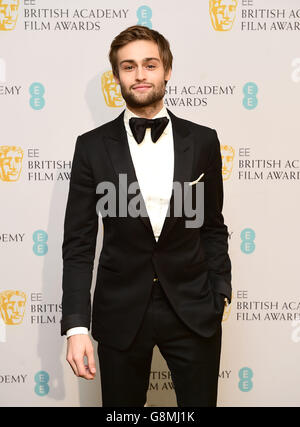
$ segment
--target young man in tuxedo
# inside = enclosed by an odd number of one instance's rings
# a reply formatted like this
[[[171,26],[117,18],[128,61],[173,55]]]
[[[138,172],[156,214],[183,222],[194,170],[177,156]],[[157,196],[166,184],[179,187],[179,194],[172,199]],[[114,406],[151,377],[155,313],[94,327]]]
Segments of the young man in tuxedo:
[[[215,130],[177,117],[164,107],[163,99],[172,68],[172,55],[168,41],[159,32],[140,26],[133,26],[123,31],[113,40],[109,55],[115,80],[120,86],[127,107],[116,119],[78,137],[75,148],[65,219],[63,250],[63,290],[61,334],[68,337],[67,359],[76,375],[88,379],[93,379],[96,371],[92,344],[88,334],[92,317],[92,336],[98,343],[98,352],[101,374],[103,406],[145,406],[153,349],[157,345],[171,372],[176,394],[178,406],[216,406],[221,340],[221,324],[224,305],[231,297],[231,264],[228,254],[228,232],[222,215],[223,195],[222,164],[219,141]],[[92,305],[90,293],[95,253],[99,210],[102,215],[103,227],[103,243],[98,265],[96,285]],[[173,211],[188,200],[204,211],[204,221],[199,225],[187,226],[188,215],[182,210],[180,216]],[[133,210],[121,211],[122,200],[128,206],[135,201],[128,187],[136,183],[141,206],[147,215],[129,215]],[[117,214],[103,215],[104,199],[116,208]],[[181,199],[177,197],[175,183],[187,187],[189,192]],[[104,183],[111,183],[115,190],[104,194],[99,188]],[[196,200],[204,184],[204,201],[200,207]],[[86,355],[87,365],[83,364]]]

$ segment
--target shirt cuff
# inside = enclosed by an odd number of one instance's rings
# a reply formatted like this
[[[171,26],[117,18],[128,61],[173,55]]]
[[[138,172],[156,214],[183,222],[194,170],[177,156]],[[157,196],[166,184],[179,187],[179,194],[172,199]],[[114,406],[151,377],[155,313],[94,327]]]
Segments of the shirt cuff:
[[[67,338],[68,338],[73,335],[82,334],[88,335],[88,328],[84,327],[75,327],[67,330],[66,334]]]

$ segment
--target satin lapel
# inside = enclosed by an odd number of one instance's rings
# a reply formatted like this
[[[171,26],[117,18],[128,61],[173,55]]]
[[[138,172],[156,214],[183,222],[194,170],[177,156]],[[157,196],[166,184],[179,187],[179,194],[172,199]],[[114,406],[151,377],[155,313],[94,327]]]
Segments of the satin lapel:
[[[183,120],[178,118],[168,110],[168,113],[171,119],[172,124],[174,147],[174,165],[173,188],[167,215],[159,238],[158,243],[165,239],[167,235],[176,222],[178,217],[174,216],[174,205],[176,201],[174,199],[174,183],[180,183],[183,196],[184,182],[191,182],[193,159],[193,142],[189,128]],[[176,205],[177,210],[175,212],[179,209]]]
[[[107,131],[107,135],[104,140],[106,145],[107,151],[111,159],[118,181],[119,181],[119,175],[124,173],[127,178],[127,186],[125,181],[120,179],[121,187],[123,190],[125,199],[126,201],[126,194],[128,203],[127,207],[131,199],[139,193],[141,195],[140,199],[143,206],[141,207],[142,211],[146,212],[146,206],[138,182],[128,143],[127,135],[124,123],[124,110],[119,117],[118,117],[112,122],[110,127]],[[155,240],[151,224],[148,216],[139,216],[145,225],[153,235],[153,239]],[[134,194],[128,194],[128,187],[133,183],[137,183],[137,187],[138,191]]]

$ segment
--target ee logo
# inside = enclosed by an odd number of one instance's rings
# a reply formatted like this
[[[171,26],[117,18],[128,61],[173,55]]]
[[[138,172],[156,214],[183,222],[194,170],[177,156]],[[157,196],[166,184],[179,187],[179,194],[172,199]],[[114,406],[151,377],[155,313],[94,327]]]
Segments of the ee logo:
[[[247,229],[242,230],[241,234],[240,234],[242,242],[240,248],[241,246],[241,251],[246,254],[251,254],[255,249],[255,245],[254,241],[255,237],[255,231],[249,228],[245,228]]]
[[[240,380],[238,385],[241,392],[249,392],[253,387],[252,376],[253,378],[253,372],[250,368],[246,367],[239,369],[239,376]]]
[[[41,230],[38,230],[33,233],[33,239],[34,243],[33,247],[33,251],[37,256],[41,256],[45,255],[48,251],[48,247],[47,243],[48,239],[48,235],[45,231]]]
[[[243,101],[243,105],[246,109],[250,110],[255,109],[258,103],[257,97],[256,96],[258,91],[258,87],[255,83],[251,82],[249,82],[244,85],[243,90],[244,96]]]
[[[36,394],[39,396],[44,396],[48,394],[49,392],[49,384],[48,386],[49,379],[49,375],[47,372],[43,371],[38,371],[40,372],[37,372],[34,378],[36,384],[35,389],[34,388]]]
[[[41,110],[45,105],[45,100],[43,96],[45,92],[44,86],[41,83],[35,82],[31,84],[29,88],[29,92],[31,96],[29,102],[32,109],[37,110]]]
[[[150,7],[144,5],[144,6],[139,7],[136,14],[137,14],[138,20],[137,25],[139,25],[147,27],[151,29],[152,28],[152,24],[151,20],[152,16],[152,11]]]

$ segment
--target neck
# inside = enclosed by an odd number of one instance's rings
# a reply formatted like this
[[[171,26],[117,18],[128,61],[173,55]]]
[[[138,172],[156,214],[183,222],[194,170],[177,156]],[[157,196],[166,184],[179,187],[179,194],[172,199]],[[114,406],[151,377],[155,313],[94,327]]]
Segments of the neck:
[[[129,106],[130,105],[126,105],[129,110],[136,115],[143,118],[147,118],[150,119],[160,112],[163,107],[163,100],[161,100],[156,103],[148,106],[138,108]]]

